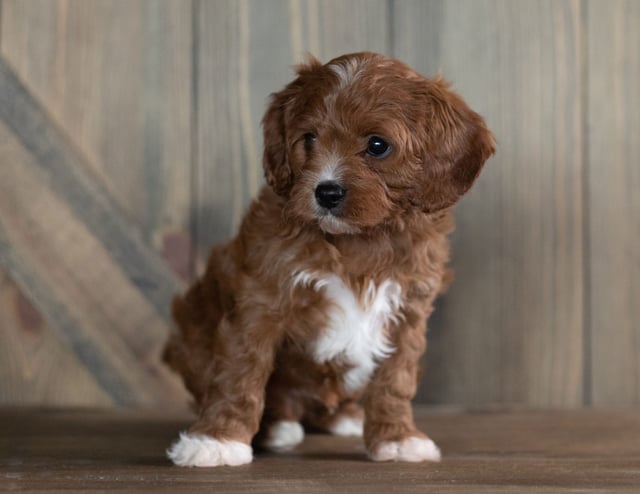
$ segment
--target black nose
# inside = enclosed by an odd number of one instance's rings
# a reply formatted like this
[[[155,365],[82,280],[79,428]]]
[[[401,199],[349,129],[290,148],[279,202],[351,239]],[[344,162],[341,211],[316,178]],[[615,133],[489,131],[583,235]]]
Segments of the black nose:
[[[337,183],[330,181],[326,181],[317,185],[315,192],[315,197],[318,204],[322,207],[328,209],[332,209],[338,206],[343,200],[346,194],[346,190]]]

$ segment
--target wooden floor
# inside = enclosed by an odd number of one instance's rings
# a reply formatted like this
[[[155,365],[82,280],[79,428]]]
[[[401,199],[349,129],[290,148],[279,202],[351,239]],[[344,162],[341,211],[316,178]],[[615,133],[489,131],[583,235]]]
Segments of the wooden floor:
[[[442,447],[444,458],[440,464],[377,464],[366,460],[361,440],[309,435],[297,451],[284,454],[259,454],[250,466],[207,469],[189,469],[174,467],[164,457],[164,449],[188,423],[188,418],[165,417],[159,413],[79,411],[48,411],[0,409],[0,490],[45,491],[97,491],[209,492],[309,493],[322,492],[452,492],[640,492],[640,411],[597,412],[589,411],[574,412],[454,413],[417,411],[419,425]]]

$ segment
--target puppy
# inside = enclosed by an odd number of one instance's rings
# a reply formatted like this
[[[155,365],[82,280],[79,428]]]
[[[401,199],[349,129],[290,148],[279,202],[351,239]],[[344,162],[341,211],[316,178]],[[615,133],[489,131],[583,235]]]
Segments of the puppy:
[[[435,298],[446,283],[449,248],[446,236],[453,228],[451,206],[469,189],[494,149],[494,140],[483,119],[440,79],[426,79],[401,62],[372,53],[355,53],[337,58],[324,65],[312,58],[297,69],[297,78],[272,97],[263,120],[264,146],[263,164],[267,183],[249,209],[234,240],[213,248],[205,274],[181,297],[174,299],[173,312],[178,331],[171,335],[164,354],[165,361],[180,374],[194,398],[198,419],[167,452],[176,465],[191,466],[240,465],[252,461],[252,441],[272,449],[288,449],[303,441],[303,425],[336,434],[362,435],[371,460],[438,461],[441,455],[436,445],[414,426],[411,401],[416,391],[420,358],[426,347],[426,323]]]

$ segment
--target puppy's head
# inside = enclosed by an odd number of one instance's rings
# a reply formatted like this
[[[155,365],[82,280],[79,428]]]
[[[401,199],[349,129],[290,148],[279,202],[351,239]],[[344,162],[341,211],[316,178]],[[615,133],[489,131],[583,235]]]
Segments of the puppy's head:
[[[290,217],[309,223],[317,223],[322,230],[331,234],[359,233],[386,223],[398,215],[417,209],[430,213],[450,207],[470,188],[488,157],[494,152],[494,140],[483,119],[469,108],[441,79],[428,79],[418,74],[401,62],[371,53],[357,53],[337,58],[324,65],[313,58],[298,68],[297,78],[281,91],[272,95],[271,103],[263,119],[265,149],[263,163],[268,184],[280,195],[287,199],[286,213]]]

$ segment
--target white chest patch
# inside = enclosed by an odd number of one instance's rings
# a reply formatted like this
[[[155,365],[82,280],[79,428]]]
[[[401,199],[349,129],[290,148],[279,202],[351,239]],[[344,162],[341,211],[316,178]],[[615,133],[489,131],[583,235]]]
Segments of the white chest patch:
[[[369,380],[379,361],[389,356],[395,350],[387,339],[386,330],[389,324],[398,322],[401,303],[401,289],[398,283],[390,279],[385,280],[377,286],[371,281],[367,287],[361,301],[344,283],[340,277],[332,274],[320,274],[303,271],[295,275],[293,281],[294,285],[311,287],[324,295],[332,303],[328,316],[328,324],[318,339],[311,343],[309,349],[315,361],[319,363],[335,361],[353,366],[344,376],[344,385],[346,390],[352,392],[362,388]]]

